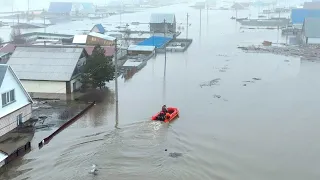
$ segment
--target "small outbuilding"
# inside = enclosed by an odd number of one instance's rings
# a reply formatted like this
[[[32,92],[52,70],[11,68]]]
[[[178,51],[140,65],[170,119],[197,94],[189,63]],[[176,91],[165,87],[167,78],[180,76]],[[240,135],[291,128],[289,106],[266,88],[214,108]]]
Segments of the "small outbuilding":
[[[169,14],[163,13],[153,13],[152,15],[151,13],[150,24],[150,31],[156,33],[176,33],[176,21],[175,14],[173,14],[167,13]]]

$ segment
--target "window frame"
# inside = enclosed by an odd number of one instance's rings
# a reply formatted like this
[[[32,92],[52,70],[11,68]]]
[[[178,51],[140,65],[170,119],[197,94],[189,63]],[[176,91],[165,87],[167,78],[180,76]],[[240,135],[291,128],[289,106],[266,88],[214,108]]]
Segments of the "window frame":
[[[5,92],[1,94],[2,101],[1,99],[2,108],[3,107],[5,107],[15,102],[16,102],[16,98],[15,89],[11,89],[11,90]],[[3,96],[4,98],[5,96],[5,104],[4,101]],[[12,94],[10,93],[13,92]]]

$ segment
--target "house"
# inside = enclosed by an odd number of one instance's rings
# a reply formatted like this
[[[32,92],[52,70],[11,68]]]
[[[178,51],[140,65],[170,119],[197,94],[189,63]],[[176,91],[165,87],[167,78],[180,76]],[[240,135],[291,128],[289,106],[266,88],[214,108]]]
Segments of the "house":
[[[0,92],[1,96],[0,97],[1,101],[0,110],[0,136],[4,135],[29,119],[30,119],[32,111],[31,104],[32,106],[32,100],[31,98],[18,78],[11,67],[7,65],[2,64],[0,67]]]
[[[87,35],[75,35],[73,40],[73,44],[84,45],[94,45],[109,46],[113,46],[115,43],[116,38],[111,36],[106,35],[94,32],[91,32]]]
[[[304,44],[320,44],[320,18],[306,18],[303,25],[302,30],[301,39]]]
[[[114,56],[115,52],[115,47],[113,46],[101,46],[104,50],[105,52],[105,56],[109,57]],[[91,55],[95,46],[86,46],[84,47],[86,51],[89,56]]]
[[[86,61],[88,55],[83,47],[65,46],[31,46],[27,47],[17,47],[7,64],[10,65],[17,75],[23,85],[33,98],[62,99],[70,98],[70,93],[77,91],[81,87],[80,78],[80,69]]]
[[[176,31],[176,21],[175,14],[174,14],[155,13],[151,14],[150,23],[150,31],[156,33],[175,33]],[[164,22],[165,20],[166,24],[165,26]]]
[[[103,24],[96,24],[91,30],[90,32],[94,32],[104,34],[105,32],[105,30],[103,26],[101,25]]]

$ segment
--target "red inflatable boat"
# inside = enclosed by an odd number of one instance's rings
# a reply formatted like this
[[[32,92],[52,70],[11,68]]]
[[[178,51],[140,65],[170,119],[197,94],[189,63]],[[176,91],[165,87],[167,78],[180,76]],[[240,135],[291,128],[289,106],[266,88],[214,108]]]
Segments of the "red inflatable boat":
[[[170,107],[167,108],[168,112],[167,114],[166,114],[164,122],[166,122],[166,123],[171,121],[175,119],[175,118],[179,116],[179,112],[178,108]],[[158,113],[151,117],[153,118],[150,119],[155,120],[161,120],[158,118],[160,113],[159,111]]]

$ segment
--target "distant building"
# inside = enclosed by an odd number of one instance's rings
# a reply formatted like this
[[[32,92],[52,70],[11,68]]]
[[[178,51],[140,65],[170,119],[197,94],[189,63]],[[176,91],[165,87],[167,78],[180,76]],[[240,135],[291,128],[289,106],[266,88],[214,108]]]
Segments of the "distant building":
[[[316,2],[304,2],[304,4],[303,8],[306,9],[320,9],[320,1]]]
[[[320,18],[306,18],[303,25],[302,30],[301,39],[304,44],[320,44]]]
[[[300,25],[302,28],[302,26],[304,22],[305,18],[312,17],[316,18],[320,18],[320,9],[306,9],[298,8],[296,9],[292,9],[291,12],[291,23],[295,26]]]
[[[65,99],[69,97],[68,95],[77,90],[81,87],[80,78],[80,69],[84,64],[88,56],[84,48],[76,47],[47,46],[46,46],[31,46],[27,47],[17,47],[9,60],[7,64],[11,66],[26,89],[30,93],[31,97],[36,98],[59,99]]]
[[[103,26],[101,25],[103,24],[96,24],[91,30],[90,32],[94,32],[104,34],[105,32],[105,30]]]
[[[232,9],[239,10],[243,10],[247,8],[249,6],[245,6],[245,4],[239,3],[234,3],[231,7]]]
[[[173,39],[170,37],[154,36],[153,36],[149,38],[137,44],[137,45],[142,46],[150,46],[154,47],[158,49],[164,48],[166,44],[167,44]]]
[[[160,33],[175,33],[176,31],[176,21],[175,14],[161,14],[155,13],[151,15],[150,24],[150,30],[151,32]],[[165,25],[164,23],[164,19],[166,23]]]
[[[6,65],[0,65],[0,92],[1,96],[0,97],[1,101],[0,110],[0,136],[1,136],[16,128],[18,126],[30,119],[32,111],[31,104],[32,106],[32,100],[31,98],[10,66]],[[1,165],[1,158],[0,160],[0,167]]]
[[[61,15],[80,16],[88,16],[88,14],[94,14],[95,12],[95,7],[93,3],[82,3],[64,2],[51,2],[49,7],[48,12],[50,14]]]
[[[36,42],[38,41],[36,40],[49,41],[56,40],[62,42],[65,40],[67,40],[73,38],[74,35],[61,34],[49,33],[37,32],[34,32],[30,33],[26,33],[19,36],[18,35],[18,39],[22,39],[26,41],[28,44],[32,44]]]
[[[75,35],[73,40],[73,44],[86,45],[94,45],[109,46],[113,46],[115,42],[116,38],[111,36],[106,35],[94,32],[91,32],[87,35]]]

